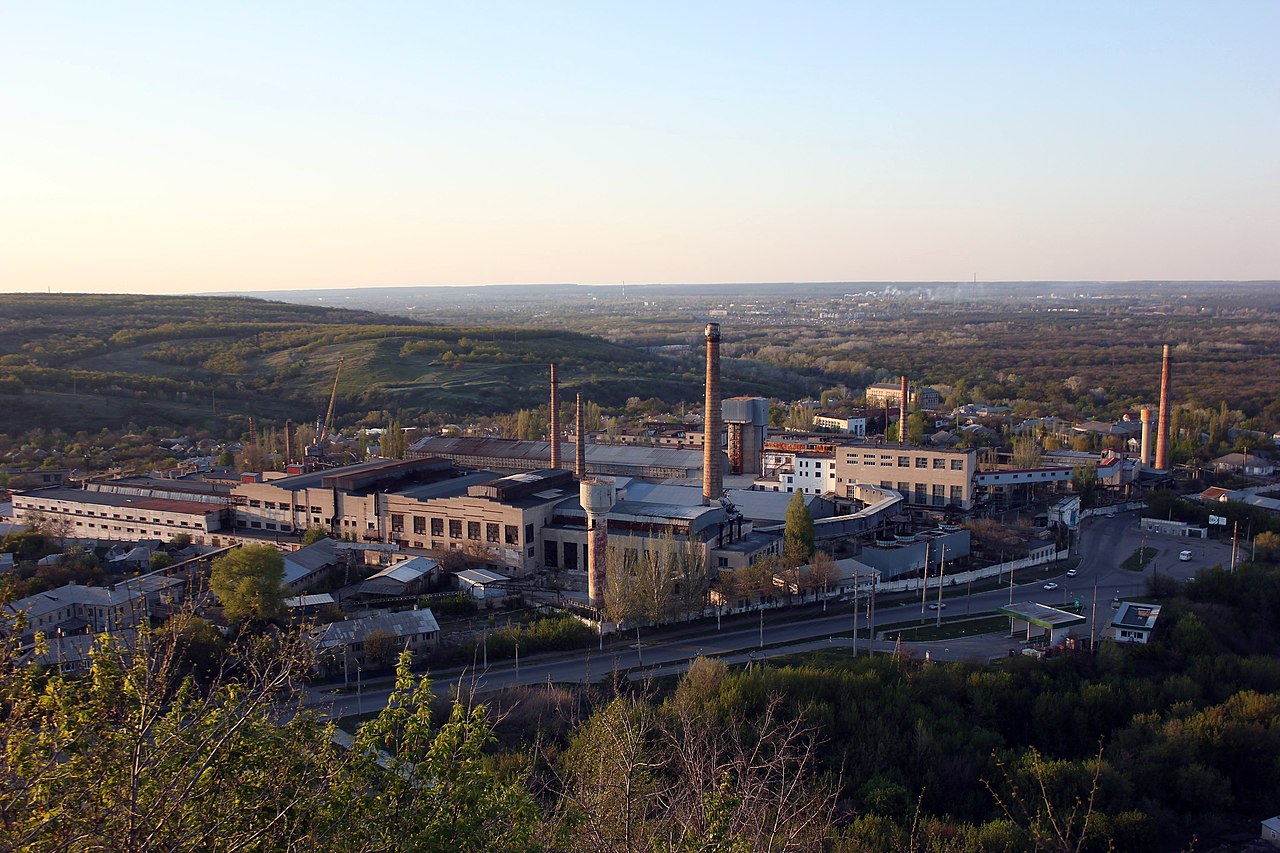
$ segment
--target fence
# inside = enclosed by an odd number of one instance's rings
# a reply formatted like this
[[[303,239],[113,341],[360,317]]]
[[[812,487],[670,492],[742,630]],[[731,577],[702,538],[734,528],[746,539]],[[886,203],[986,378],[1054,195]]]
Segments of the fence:
[[[977,569],[942,576],[941,581],[944,586],[950,586],[966,584],[970,581],[1001,576],[1006,573],[1037,566],[1064,559],[1070,555],[1069,551],[1059,551],[1052,547],[1046,547],[1032,552],[1028,557]],[[926,582],[926,578],[914,578],[905,580],[881,582],[877,586],[877,592],[885,593],[919,591]],[[936,589],[939,583],[939,577],[932,576],[927,579],[927,586]]]

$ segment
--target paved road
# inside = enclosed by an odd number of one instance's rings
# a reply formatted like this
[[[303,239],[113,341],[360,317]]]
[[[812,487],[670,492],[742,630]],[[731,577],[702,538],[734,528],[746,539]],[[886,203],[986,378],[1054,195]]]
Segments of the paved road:
[[[833,635],[852,632],[852,608],[847,601],[791,622],[784,610],[764,613],[762,638],[760,622],[745,628],[741,620],[723,630],[711,628],[697,636],[653,642],[643,639],[638,650],[634,644],[553,657],[541,656],[516,666],[507,664],[434,678],[435,689],[440,695],[461,684],[463,690],[489,691],[522,684],[602,681],[614,673],[662,675],[683,671],[697,656],[717,656],[735,664],[824,647],[849,647],[853,642]],[[1229,563],[1231,543],[1146,534],[1145,543],[1156,550],[1156,557],[1141,573],[1121,569],[1118,565],[1144,543],[1144,534],[1138,529],[1138,512],[1085,520],[1076,543],[1080,561],[1075,576],[1042,577],[1037,570],[1023,570],[1036,579],[1020,583],[1016,572],[1012,586],[970,594],[962,586],[944,591],[945,616],[988,614],[1010,601],[1062,605],[1079,599],[1100,637],[1110,624],[1112,598],[1143,596],[1154,572],[1182,579],[1192,576],[1198,567]],[[903,645],[913,654],[939,660],[987,659],[1007,653],[1017,643],[1005,632],[981,636]],[[332,718],[375,711],[385,705],[390,691],[383,687],[363,691],[358,695],[313,691],[309,703]],[[877,626],[920,618],[920,599],[904,601],[880,602],[876,614]],[[876,651],[892,651],[893,641],[877,641]],[[1182,563],[1177,555],[1184,549],[1192,551],[1193,560]],[[1054,591],[1043,590],[1045,582],[1059,583]],[[867,640],[859,640],[859,652],[866,652]]]

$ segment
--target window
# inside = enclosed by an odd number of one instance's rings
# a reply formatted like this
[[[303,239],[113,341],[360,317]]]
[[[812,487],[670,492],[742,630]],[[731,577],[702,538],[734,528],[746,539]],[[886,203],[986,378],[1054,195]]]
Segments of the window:
[[[517,526],[513,525],[504,525],[504,540],[505,544],[514,545],[519,545],[519,531]]]
[[[918,469],[923,469],[928,468],[928,459],[925,457],[915,457],[915,467]]]
[[[249,506],[256,508],[261,507],[261,500],[251,499],[249,501]]]
[[[532,524],[525,524],[525,542],[529,542],[533,540],[534,536],[534,528]]]
[[[444,535],[444,521],[442,518],[432,517],[430,520],[430,532],[433,537],[440,537]]]
[[[276,509],[276,503],[271,501],[264,501],[263,504],[264,508],[273,510]]]
[[[462,521],[457,519],[449,519],[448,523],[449,529],[449,536],[452,538],[462,538]]]
[[[946,469],[946,460],[941,458],[935,458],[933,461],[933,469]]]
[[[963,486],[950,486],[950,499],[952,503],[963,503]]]
[[[390,515],[391,531],[397,533],[402,533],[404,530],[404,515],[400,513],[394,513]]]
[[[467,521],[467,538],[473,540],[479,540],[481,537],[481,522]]]
[[[950,469],[954,471],[959,470],[964,470],[964,459],[952,459],[950,462]]]
[[[543,542],[544,558],[544,566],[550,568],[557,568],[556,560],[558,553],[557,542],[547,540]]]
[[[310,510],[312,514],[320,514],[322,511],[319,506],[310,506]]]
[[[897,466],[905,468],[910,467],[910,457],[906,456],[897,456]]]
[[[909,497],[911,489],[910,488],[910,484],[906,482],[898,482],[896,485],[896,490],[903,494],[903,498]]]
[[[413,531],[415,535],[425,535],[426,531],[426,518],[419,516],[413,516]]]
[[[487,542],[494,543],[499,542],[500,536],[500,526],[496,523],[486,523],[485,528],[485,537]]]

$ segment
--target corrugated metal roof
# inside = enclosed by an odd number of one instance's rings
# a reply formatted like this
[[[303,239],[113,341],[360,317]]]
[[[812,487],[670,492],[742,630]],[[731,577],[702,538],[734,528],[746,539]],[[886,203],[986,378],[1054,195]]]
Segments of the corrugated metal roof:
[[[372,632],[382,630],[397,638],[422,633],[439,632],[439,625],[430,609],[422,609],[383,614],[357,619],[335,622],[318,629],[314,635],[318,649],[324,650],[361,641]]]

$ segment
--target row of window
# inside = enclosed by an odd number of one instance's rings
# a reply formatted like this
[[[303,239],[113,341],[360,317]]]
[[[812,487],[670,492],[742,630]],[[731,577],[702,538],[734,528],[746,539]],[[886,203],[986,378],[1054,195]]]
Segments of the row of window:
[[[286,503],[279,503],[272,501],[264,501],[256,499],[247,499],[248,506],[252,508],[263,508],[273,510],[278,509],[286,511],[290,510],[290,505]],[[308,507],[300,505],[292,505],[293,512],[303,513],[307,511]],[[320,514],[323,510],[318,506],[310,506],[310,512],[314,514]]]
[[[481,540],[483,532],[484,541],[494,544],[501,542],[510,545],[520,545],[518,525],[502,525],[492,522],[466,521],[459,519],[446,519],[438,517],[415,516],[411,517],[414,535],[426,535],[429,523],[431,536],[443,537],[447,520],[449,538],[462,539],[465,522],[466,538],[475,541]],[[389,518],[392,534],[405,532],[405,515],[401,513],[392,513]]]
[[[965,458],[954,458],[949,460],[944,458],[935,458],[931,460],[927,457],[913,457],[906,455],[898,455],[895,460],[894,454],[880,454],[878,465],[883,466],[892,466],[896,463],[896,467],[905,468],[914,467],[918,469],[925,469],[963,471],[965,467]],[[877,465],[876,454],[870,453],[864,453],[860,461],[856,454],[850,453],[846,458],[848,464],[873,466]]]

